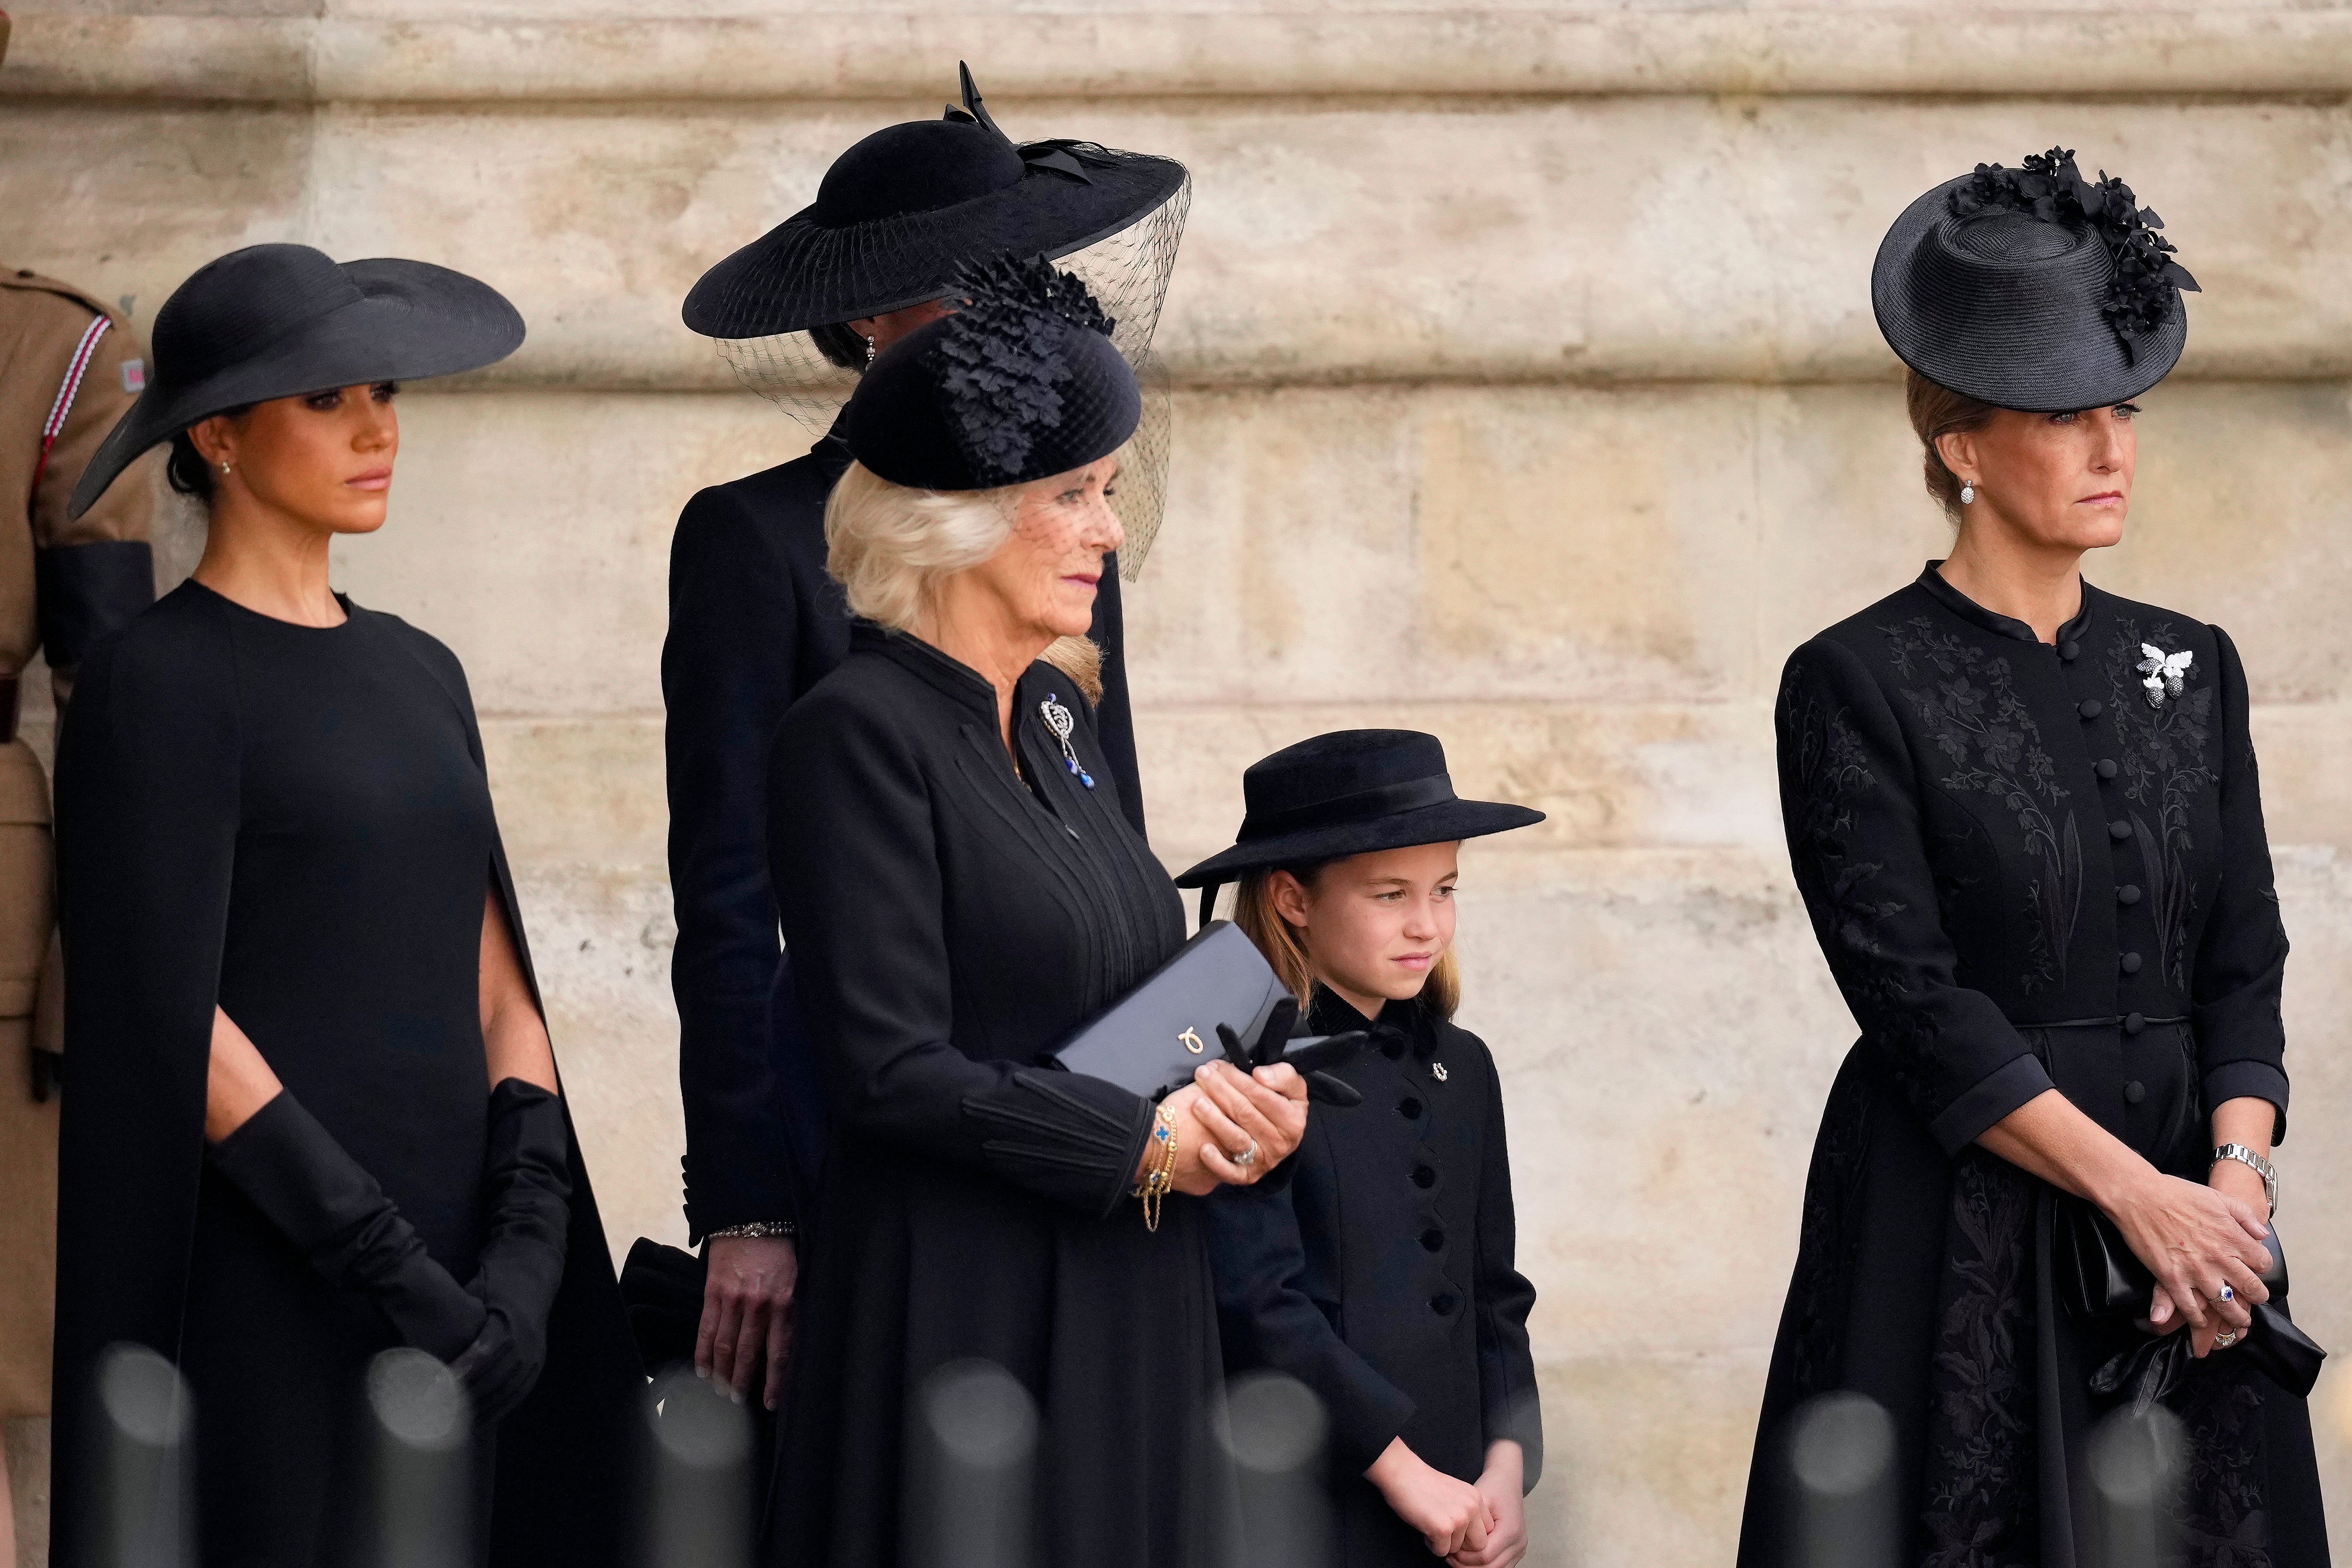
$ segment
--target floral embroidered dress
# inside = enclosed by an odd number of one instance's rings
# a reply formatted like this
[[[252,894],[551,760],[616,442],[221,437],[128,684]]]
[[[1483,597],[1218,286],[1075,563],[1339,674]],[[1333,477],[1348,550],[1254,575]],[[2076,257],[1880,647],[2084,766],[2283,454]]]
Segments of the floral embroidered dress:
[[[2052,1087],[2164,1171],[2205,1179],[2212,1106],[2242,1096],[2287,1106],[2279,1003],[2286,948],[2264,836],[2241,660],[2219,628],[2084,586],[2082,613],[2050,644],[1952,589],[1931,564],[1915,584],[1804,644],[1789,660],[1777,706],[1780,790],[1795,878],[1832,972],[1863,1031],[1832,1087],[1809,1173],[1797,1265],[1770,1365],[1738,1561],[1746,1568],[1793,1561],[1776,1508],[1776,1437],[1796,1405],[1831,1389],[1867,1393],[1895,1417],[1909,1563],[1927,1568],[2084,1568],[2095,1560],[2083,1476],[2088,1429],[2106,1408],[2087,1380],[2116,1346],[2066,1316],[2054,1300],[2047,1258],[2052,1189],[1974,1144],[1984,1130]],[[2180,1532],[2192,1568],[2309,1568],[2328,1559],[2305,1406],[2222,1352],[2203,1361],[2173,1400],[2192,1444]]]

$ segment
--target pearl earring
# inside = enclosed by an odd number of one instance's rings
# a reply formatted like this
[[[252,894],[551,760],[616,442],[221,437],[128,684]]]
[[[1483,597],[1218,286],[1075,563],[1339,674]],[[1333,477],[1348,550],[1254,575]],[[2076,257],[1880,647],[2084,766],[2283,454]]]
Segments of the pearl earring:
[[[225,476],[232,472],[232,464],[226,460],[222,460],[219,465],[219,470]]]
[[[1972,503],[1975,498],[1976,493],[1972,484],[1964,482],[1959,490],[1959,501],[1965,506]]]

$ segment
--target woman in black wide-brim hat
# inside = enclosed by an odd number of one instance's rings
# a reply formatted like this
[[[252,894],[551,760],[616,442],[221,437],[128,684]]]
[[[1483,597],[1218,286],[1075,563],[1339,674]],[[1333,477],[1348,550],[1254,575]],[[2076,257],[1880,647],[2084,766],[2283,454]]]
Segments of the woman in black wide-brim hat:
[[[824,1067],[835,1116],[798,1313],[765,1560],[794,1568],[870,1568],[991,1559],[1062,1568],[1192,1568],[1223,1563],[1218,1514],[1231,1495],[1207,1426],[1221,1377],[1201,1194],[1256,1180],[1294,1149],[1306,1122],[1305,1084],[1286,1064],[1244,1075],[1220,1060],[1157,1105],[1110,1082],[1040,1065],[1040,1058],[1143,980],[1182,943],[1179,897],[1125,810],[1095,713],[1098,657],[1082,637],[1123,529],[1109,502],[1141,399],[1087,290],[1044,262],[1004,260],[955,283],[963,308],[884,351],[850,401],[842,428],[854,461],[828,501],[829,566],[858,616],[847,658],[789,711],[772,747],[768,848],[803,1013]],[[959,1447],[1013,1435],[959,1424],[976,1361],[1000,1390],[1009,1377],[1034,1405],[1034,1495],[1011,1470],[988,1509],[955,1486]],[[1012,1523],[1034,1532],[1019,1551],[991,1532]]]
[[[472,1398],[482,1561],[509,1563],[617,1562],[635,1370],[598,1217],[560,1092],[462,668],[435,638],[330,591],[330,544],[383,526],[398,450],[397,382],[475,369],[513,352],[524,324],[496,290],[449,269],[394,258],[340,264],[301,245],[243,248],[199,268],[156,315],[150,384],[89,465],[72,503],[86,506],[140,452],[169,441],[171,482],[206,504],[210,533],[194,578],[89,652],[58,746],[57,822],[72,1077],[60,1136],[55,1560],[79,1564],[100,1550],[95,1379],[107,1346],[144,1344],[177,1363],[194,1392],[197,1512],[206,1563],[320,1565],[354,1548],[369,1477],[357,1437],[361,1384],[377,1352],[411,1345],[450,1363]]]
[[[824,565],[824,504],[851,459],[837,423],[803,458],[696,494],[678,521],[671,555],[669,630],[663,655],[670,826],[668,857],[678,931],[673,963],[687,1138],[687,1211],[691,1236],[712,1238],[698,1365],[772,1406],[782,1380],[796,1226],[823,1153],[824,1099],[791,1000],[763,847],[768,746],[785,710],[843,660],[851,618]],[[1148,350],[1186,209],[1186,173],[1178,162],[1067,141],[1015,144],[996,128],[965,71],[961,109],[875,132],[835,160],[811,205],[711,268],[686,300],[685,324],[718,342],[745,382],[806,420],[832,419],[832,406],[876,353],[941,313],[959,266],[1002,253],[1061,257],[1086,247],[1108,268],[1115,340],[1139,366]],[[1127,692],[1118,573],[1102,580],[1088,635],[1102,650],[1104,695],[1097,714],[1109,769],[1132,822],[1144,820]],[[1152,459],[1165,460],[1163,450],[1130,455],[1121,513],[1139,545],[1135,498],[1158,510]]]
[[[1486,1043],[1452,1021],[1461,993],[1453,942],[1460,842],[1536,824],[1542,814],[1518,805],[1456,798],[1438,739],[1411,731],[1347,731],[1314,737],[1259,760],[1244,775],[1247,811],[1236,845],[1177,877],[1179,887],[1202,887],[1204,915],[1222,882],[1240,882],[1233,916],[1298,997],[1313,1034],[1369,1031],[1378,1047],[1332,1071],[1362,1097],[1358,1110],[1314,1116],[1286,1182],[1220,1192],[1208,1206],[1227,1370],[1271,1370],[1298,1378],[1318,1394],[1330,1421],[1334,1519],[1328,1568],[1410,1568],[1441,1555],[1465,1568],[1512,1568],[1528,1548],[1522,1498],[1541,1473],[1541,1417],[1527,1327],[1535,1289],[1517,1269],[1515,1221],[1500,1078]]]
[[[1863,1033],[1831,1089],[1808,1180],[1796,1268],[1770,1365],[1739,1560],[1749,1567],[1801,1561],[1802,1508],[1790,1461],[1791,1415],[1817,1394],[1864,1394],[1891,1415],[1903,1563],[2071,1567],[2111,1561],[2088,1481],[2095,1424],[2161,1404],[2181,1417],[2171,1527],[2188,1564],[2312,1568],[2328,1559],[2307,1414],[2274,1312],[2272,1149],[2286,1125],[2280,982],[2286,952],[2248,729],[2248,680],[2230,637],[2190,615],[2118,598],[2083,581],[2080,556],[2121,541],[2136,470],[2137,399],[2170,371],[2184,343],[2186,274],[2120,179],[2084,180],[2069,153],[2056,149],[2015,169],[1987,165],[1927,192],[1897,220],[1879,250],[1872,287],[1881,330],[1909,368],[1908,403],[1931,494],[1958,525],[1951,553],[1895,594],[1805,643],[1788,661],[1777,705],[1780,792],[1794,874],[1824,953]],[[2158,1284],[2110,1297],[2070,1261],[2104,1220],[2116,1260],[2139,1259]]]

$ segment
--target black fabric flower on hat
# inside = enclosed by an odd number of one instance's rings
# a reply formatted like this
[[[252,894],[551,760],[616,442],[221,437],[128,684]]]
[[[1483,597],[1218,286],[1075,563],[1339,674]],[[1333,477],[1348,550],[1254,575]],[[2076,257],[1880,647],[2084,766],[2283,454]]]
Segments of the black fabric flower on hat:
[[[2127,360],[2136,357],[2137,342],[2168,324],[2178,306],[2178,290],[2202,291],[2191,275],[2172,258],[2176,249],[2157,232],[2164,225],[2153,209],[2139,207],[2129,185],[2102,171],[2096,183],[2081,177],[2072,150],[2053,147],[2042,155],[2028,155],[2020,169],[1983,163],[1951,190],[1950,209],[1959,218],[2015,211],[2044,222],[2082,226],[2095,234],[2107,249],[2114,268],[2101,311],[2120,340]]]
[[[1116,325],[1079,279],[1038,258],[1004,257],[966,267],[957,277],[955,291],[965,302],[945,323],[935,349],[953,435],[974,468],[1010,483],[1024,473],[1040,437],[1064,426],[1075,387],[1075,366],[1064,346],[1074,331],[1108,335]]]

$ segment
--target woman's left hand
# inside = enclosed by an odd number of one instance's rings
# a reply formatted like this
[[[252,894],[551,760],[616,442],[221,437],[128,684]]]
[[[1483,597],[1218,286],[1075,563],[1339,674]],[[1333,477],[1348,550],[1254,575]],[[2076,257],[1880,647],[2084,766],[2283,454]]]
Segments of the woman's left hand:
[[[2259,1215],[2269,1213],[2266,1190],[2259,1173],[2239,1161],[2215,1162],[2207,1184],[2226,1196],[2238,1199]],[[2188,1326],[2186,1319],[2161,1284],[2155,1290],[2148,1319],[2140,1325],[2145,1331],[2158,1335],[2169,1334]],[[2218,1339],[2229,1327],[2215,1318],[2203,1328],[2191,1328],[2191,1354],[2201,1359],[2217,1348],[2227,1350],[2231,1346],[2217,1346]],[[2242,1331],[2237,1344],[2251,1329]]]
[[[1246,1075],[1224,1061],[1212,1061],[1197,1069],[1194,1080],[1202,1092],[1192,1100],[1190,1108],[1198,1131],[1205,1135],[1199,1153],[1203,1170],[1226,1184],[1251,1185],[1296,1150],[1304,1136],[1307,1114],[1307,1084],[1295,1068],[1286,1064],[1257,1068]]]
[[[1490,1446],[1486,1468],[1475,1486],[1486,1501],[1494,1521],[1481,1548],[1458,1551],[1446,1560],[1450,1568],[1514,1568],[1524,1557],[1528,1544],[1524,1506],[1524,1454],[1516,1440],[1499,1440]]]

